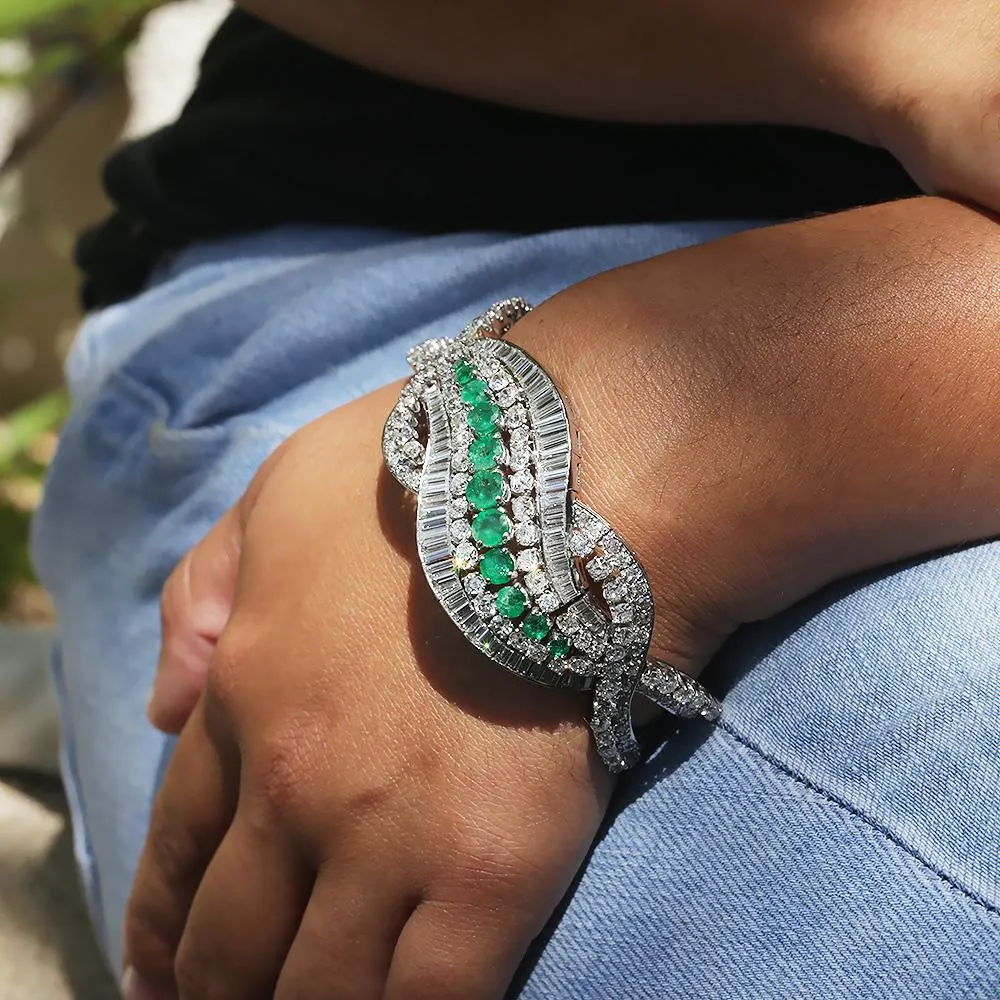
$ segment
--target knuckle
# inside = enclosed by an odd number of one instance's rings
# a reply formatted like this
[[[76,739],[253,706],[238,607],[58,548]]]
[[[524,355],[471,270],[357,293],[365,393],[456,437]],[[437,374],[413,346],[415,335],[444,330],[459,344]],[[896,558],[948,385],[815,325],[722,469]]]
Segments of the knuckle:
[[[231,714],[238,709],[241,690],[251,667],[253,643],[242,630],[231,625],[220,636],[214,649],[207,673],[206,684],[207,695],[222,708],[226,714]]]
[[[184,823],[175,821],[169,814],[168,808],[161,801],[156,808],[156,818],[150,828],[147,843],[147,850],[160,880],[168,885],[191,874],[193,859],[200,857],[202,849],[195,832]]]
[[[268,823],[276,817],[286,820],[303,815],[309,804],[312,796],[310,791],[314,786],[315,765],[310,756],[309,748],[313,743],[293,726],[260,736],[252,761],[252,775],[258,811]]]

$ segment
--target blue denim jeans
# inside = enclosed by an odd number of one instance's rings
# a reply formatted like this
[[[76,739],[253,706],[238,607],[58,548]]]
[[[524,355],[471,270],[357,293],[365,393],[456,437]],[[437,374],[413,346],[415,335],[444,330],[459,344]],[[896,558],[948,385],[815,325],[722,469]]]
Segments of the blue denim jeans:
[[[991,541],[840,581],[772,620],[740,630],[713,663],[705,679],[725,700],[725,721],[715,729],[690,724],[622,782],[610,817],[577,883],[528,957],[512,992],[525,1000],[876,998],[1000,998],[1000,544]],[[74,404],[35,526],[35,561],[58,606],[60,638],[53,665],[64,727],[64,772],[73,810],[76,847],[94,919],[112,965],[119,965],[123,909],[155,791],[172,746],[146,724],[143,712],[159,648],[159,588],[178,559],[238,496],[260,463],[283,438],[322,412],[403,374],[405,347],[421,338],[452,333],[493,300],[515,293],[537,301],[592,273],[741,228],[720,223],[578,230],[527,237],[477,233],[428,239],[384,231],[302,228],[273,230],[183,252],[140,297],[89,318],[67,363]]]

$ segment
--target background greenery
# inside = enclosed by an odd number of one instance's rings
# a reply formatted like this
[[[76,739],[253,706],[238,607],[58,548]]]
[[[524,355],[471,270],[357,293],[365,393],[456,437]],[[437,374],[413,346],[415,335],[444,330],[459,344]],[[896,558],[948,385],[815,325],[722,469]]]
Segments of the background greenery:
[[[30,112],[0,167],[0,179],[16,170],[72,106],[121,70],[124,53],[136,37],[144,15],[163,0],[0,0],[0,39],[23,40],[30,57],[15,70],[0,71],[0,88],[21,88],[32,97]],[[0,390],[0,620],[43,621],[49,616],[49,604],[35,582],[27,553],[30,516],[40,500],[45,469],[55,449],[58,430],[69,408],[62,390],[46,393],[13,411],[4,413],[3,394]],[[18,291],[0,286],[0,301]],[[4,381],[17,376],[3,373]]]

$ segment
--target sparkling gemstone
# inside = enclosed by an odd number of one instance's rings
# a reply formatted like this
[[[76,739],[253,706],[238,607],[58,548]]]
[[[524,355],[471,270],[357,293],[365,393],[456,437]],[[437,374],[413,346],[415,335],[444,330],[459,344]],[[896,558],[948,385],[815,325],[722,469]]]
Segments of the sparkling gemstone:
[[[467,499],[472,506],[480,510],[495,506],[503,493],[503,481],[501,476],[497,471],[484,470],[475,473],[468,482],[465,493]]]
[[[522,622],[522,629],[525,635],[530,639],[535,641],[539,641],[545,638],[550,629],[550,624],[546,616],[539,614],[528,614]]]
[[[548,579],[544,571],[540,569],[536,569],[525,575],[524,582],[528,592],[534,595],[539,594],[548,588]]]
[[[512,492],[516,494],[523,494],[529,492],[532,488],[534,483],[533,478],[528,470],[523,470],[515,472],[511,478],[510,483]]]
[[[515,404],[509,408],[506,412],[505,420],[507,427],[512,428],[516,426],[524,425],[527,419],[527,413],[524,406],[520,404]]]
[[[463,386],[472,380],[475,374],[475,370],[471,363],[466,359],[462,357],[454,366],[453,371],[455,380],[458,384]]]
[[[498,393],[512,385],[512,381],[509,375],[500,367],[491,372],[488,378],[489,387]]]
[[[468,569],[475,565],[479,557],[479,553],[477,548],[471,541],[463,541],[456,546],[453,555],[453,564],[456,569]]]
[[[511,619],[519,617],[524,611],[527,602],[526,595],[517,586],[504,586],[496,593],[496,608],[499,614]]]
[[[548,657],[548,651],[547,647],[544,643],[531,641],[529,640],[524,654],[529,658],[540,663],[545,661]]]
[[[579,556],[581,559],[594,551],[594,547],[589,538],[578,528],[574,528],[569,537],[569,549],[575,556]]]
[[[450,524],[450,536],[454,542],[458,543],[466,540],[471,537],[471,526],[469,522],[463,518],[452,520]]]
[[[450,488],[452,493],[456,495],[460,495],[465,493],[469,480],[469,476],[463,473],[452,474],[450,481]]]
[[[402,444],[402,453],[410,460],[416,462],[423,458],[424,450],[424,446],[417,440],[411,439]]]
[[[486,586],[486,582],[482,576],[477,573],[473,573],[465,576],[463,580],[463,584],[467,593],[472,597],[477,597],[484,592]]]
[[[507,464],[514,471],[518,472],[527,469],[530,464],[530,455],[528,451],[524,450],[513,450],[510,454]]]
[[[479,435],[492,435],[496,430],[500,412],[499,407],[485,399],[469,410],[466,418],[469,426]]]
[[[501,407],[506,408],[511,406],[517,401],[518,395],[517,390],[512,386],[508,385],[499,391],[497,397],[497,402]]]
[[[515,532],[515,537],[518,544],[524,546],[529,546],[534,544],[538,541],[539,535],[538,526],[532,521],[522,521],[516,525]]]
[[[488,399],[488,390],[485,382],[477,378],[473,378],[464,384],[461,393],[461,400],[466,403],[475,406]]]
[[[607,602],[612,603],[620,601],[627,596],[628,588],[626,581],[619,578],[617,578],[608,582],[603,589],[602,595]]]
[[[510,537],[512,526],[510,521],[506,514],[494,507],[482,511],[475,516],[471,525],[473,537],[484,546],[491,548],[501,545]]]
[[[513,514],[515,519],[519,521],[533,519],[535,512],[535,507],[533,498],[529,496],[519,496],[514,498],[512,505]]]
[[[611,561],[608,557],[598,556],[586,563],[587,572],[591,578],[596,581],[601,581],[610,575],[614,568]]]
[[[518,553],[517,560],[517,568],[523,572],[528,572],[537,569],[541,566],[541,554],[537,548],[527,548]]]
[[[617,623],[631,623],[634,617],[634,610],[633,605],[626,603],[616,604],[611,607],[611,614],[612,622]]]
[[[510,442],[512,449],[529,449],[531,444],[530,431],[526,426],[518,426],[510,429]]]
[[[495,608],[495,599],[492,593],[485,591],[475,597],[473,603],[474,610],[483,618],[488,618],[493,615]]]
[[[580,622],[576,616],[571,610],[561,615],[557,620],[557,624],[561,631],[570,634],[574,633],[580,629]]]
[[[540,611],[550,613],[556,610],[560,604],[559,599],[553,590],[547,590],[537,596],[536,603]]]
[[[561,659],[567,656],[569,652],[571,644],[570,639],[564,636],[556,636],[549,642],[549,649],[550,653],[554,658]]]
[[[474,469],[479,471],[492,469],[503,454],[503,446],[501,440],[497,437],[480,437],[470,444],[468,450],[468,459]]]
[[[469,462],[466,454],[460,451],[457,451],[452,454],[451,461],[452,469],[459,472],[466,472],[469,468]]]
[[[482,554],[479,566],[479,571],[486,580],[494,584],[505,584],[512,578],[514,571],[514,559],[507,550],[502,548],[494,548]]]
[[[468,510],[468,501],[462,496],[452,497],[452,499],[449,504],[449,512],[453,518],[464,517]]]

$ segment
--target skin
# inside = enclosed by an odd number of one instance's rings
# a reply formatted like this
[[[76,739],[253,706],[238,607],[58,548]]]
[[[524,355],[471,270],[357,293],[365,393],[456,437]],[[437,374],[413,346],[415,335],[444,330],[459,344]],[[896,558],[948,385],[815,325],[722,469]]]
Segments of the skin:
[[[393,76],[477,98],[558,114],[652,123],[767,123],[816,127],[891,150],[926,191],[959,196],[1000,211],[1000,5],[993,0],[712,0],[510,0],[501,4],[480,0],[240,0],[245,9],[322,49]]]
[[[163,591],[164,642],[151,718],[181,737],[154,810],[126,921],[129,999],[349,998],[499,1000],[528,944],[552,912],[589,847],[613,789],[590,744],[578,695],[527,687],[467,647],[429,595],[413,553],[413,507],[382,469],[378,435],[399,386],[389,386],[325,416],[293,436],[266,463],[243,499],[180,564]],[[1000,290],[1000,231],[986,214],[928,197],[751,232],[600,275],[549,300],[516,327],[513,337],[548,367],[578,410],[586,464],[580,493],[619,527],[649,571],[657,601],[656,650],[695,674],[739,624],[772,615],[830,580],[866,567],[1000,533],[1000,341],[995,306]],[[344,569],[361,559],[379,582],[374,587]]]

